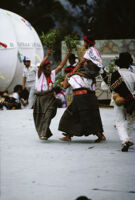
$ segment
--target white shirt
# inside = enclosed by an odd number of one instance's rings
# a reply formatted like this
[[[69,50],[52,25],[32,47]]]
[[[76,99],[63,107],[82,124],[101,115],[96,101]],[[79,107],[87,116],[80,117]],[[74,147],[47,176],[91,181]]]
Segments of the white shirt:
[[[131,65],[130,64],[129,70],[134,73],[135,73],[135,66]]]
[[[36,75],[37,67],[33,65],[31,65],[28,69],[25,65],[24,68],[23,73],[23,77],[26,77],[26,83],[29,82],[34,82],[36,77]]]
[[[55,81],[56,70],[52,70],[51,73],[51,77],[50,75],[51,79],[51,84],[50,82],[48,86],[47,81],[47,80],[43,72],[39,78],[38,77],[38,70],[36,74],[35,89],[37,91],[48,91],[52,89],[53,85],[53,84]]]
[[[15,98],[17,103],[21,102],[20,101],[19,94],[16,92],[15,91],[12,95],[13,98]]]
[[[86,59],[91,61],[100,68],[102,68],[103,67],[102,62],[101,56],[100,55],[98,51],[95,47],[93,47],[93,46],[89,48],[85,53],[83,57]]]
[[[130,92],[134,95],[135,95],[135,73],[134,73],[130,71],[129,70],[129,69],[124,68],[120,68],[119,71],[120,74],[128,88]]]
[[[92,91],[96,90],[95,89],[95,85],[91,79],[89,79],[82,77],[78,75],[74,75],[72,76],[68,79],[68,83],[70,84],[73,89],[78,89],[83,87],[86,88],[90,89]]]

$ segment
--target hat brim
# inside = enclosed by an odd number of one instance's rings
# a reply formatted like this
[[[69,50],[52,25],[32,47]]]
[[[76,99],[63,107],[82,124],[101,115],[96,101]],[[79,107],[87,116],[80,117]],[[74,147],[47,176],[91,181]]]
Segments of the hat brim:
[[[30,60],[23,60],[23,62],[25,62],[29,61],[30,63]]]

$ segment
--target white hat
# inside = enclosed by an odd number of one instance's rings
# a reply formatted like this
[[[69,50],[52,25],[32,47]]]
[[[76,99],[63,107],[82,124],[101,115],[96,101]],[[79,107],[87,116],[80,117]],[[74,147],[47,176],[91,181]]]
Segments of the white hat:
[[[29,58],[25,56],[24,55],[23,62],[28,61],[30,61],[30,58]]]

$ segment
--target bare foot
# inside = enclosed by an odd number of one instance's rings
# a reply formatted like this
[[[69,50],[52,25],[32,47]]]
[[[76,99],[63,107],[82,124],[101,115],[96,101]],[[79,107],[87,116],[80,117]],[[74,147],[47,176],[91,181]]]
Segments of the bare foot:
[[[94,143],[100,143],[101,141],[105,141],[106,139],[107,138],[103,135],[94,141],[96,142]]]
[[[66,136],[59,139],[62,141],[66,141],[70,142],[71,141],[71,137],[67,135]]]

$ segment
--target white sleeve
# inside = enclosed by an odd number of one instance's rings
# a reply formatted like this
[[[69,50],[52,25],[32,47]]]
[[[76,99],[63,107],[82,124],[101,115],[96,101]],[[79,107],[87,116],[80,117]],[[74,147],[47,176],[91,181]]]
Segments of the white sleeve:
[[[85,84],[84,83],[83,79],[78,75],[75,75],[71,76],[68,80],[69,85],[70,84],[73,89],[78,88],[84,87]]]
[[[73,89],[74,89],[79,86],[78,85],[77,83],[76,83],[74,78],[73,77],[72,75],[68,80],[68,82]]]
[[[52,70],[51,73],[51,77],[53,84],[55,82],[56,72],[56,70]]]
[[[135,97],[135,73],[132,72],[133,79],[134,83],[134,90],[133,94]]]
[[[68,82],[71,86],[72,85],[74,81],[71,76],[69,79],[68,77]]]
[[[19,97],[18,92],[17,94],[16,92],[12,94],[12,97],[15,98],[17,103],[19,103]]]
[[[89,52],[89,48],[85,53],[83,57],[84,58],[88,60],[90,59]]]
[[[34,71],[37,72],[38,71],[38,67],[36,66],[34,66]]]
[[[19,98],[18,94],[16,93],[17,92],[13,93],[12,97],[18,100]]]
[[[26,77],[26,72],[24,67],[23,72],[23,77]]]

